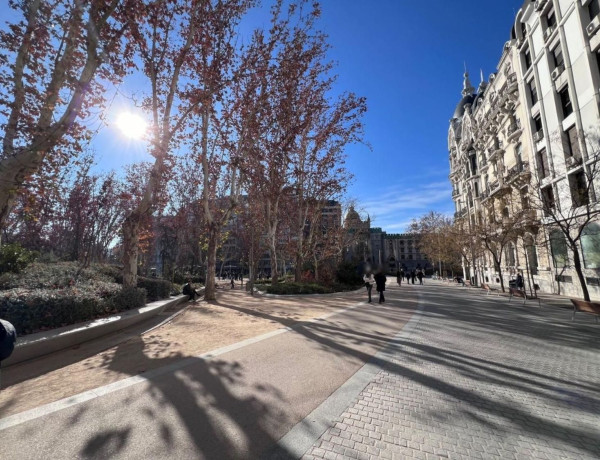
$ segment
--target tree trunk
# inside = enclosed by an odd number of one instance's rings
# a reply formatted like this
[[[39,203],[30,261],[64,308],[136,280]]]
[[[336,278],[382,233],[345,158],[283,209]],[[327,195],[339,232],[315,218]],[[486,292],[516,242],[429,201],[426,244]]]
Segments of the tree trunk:
[[[319,268],[318,257],[315,256],[313,260],[314,260],[314,272],[315,282],[318,282],[319,280]]]
[[[271,267],[271,284],[277,284],[279,279],[278,266],[278,262],[276,248],[276,234],[274,233],[269,236],[269,247]]]
[[[137,213],[133,213],[125,219],[122,227],[123,233],[123,287],[137,287],[137,269],[139,242],[140,217]]]
[[[503,293],[505,292],[505,288],[503,278],[501,267],[501,261],[496,260],[495,256],[494,258],[494,262],[499,275],[501,288]]]
[[[302,274],[303,260],[302,255],[298,253],[296,254],[295,269],[295,282],[301,282],[302,278]]]
[[[586,284],[584,275],[582,269],[581,260],[577,246],[578,245],[572,245],[573,255],[574,268],[575,268],[582,290],[583,296],[585,301],[590,301],[590,297],[588,289]]]
[[[215,283],[216,269],[216,258],[218,237],[218,233],[212,225],[208,230],[207,258],[206,267],[205,293],[204,298],[206,301],[216,300],[216,287]]]

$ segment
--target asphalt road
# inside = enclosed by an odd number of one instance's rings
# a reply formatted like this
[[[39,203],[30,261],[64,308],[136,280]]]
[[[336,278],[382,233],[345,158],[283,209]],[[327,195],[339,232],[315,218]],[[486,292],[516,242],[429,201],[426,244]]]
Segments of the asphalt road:
[[[190,357],[147,373],[74,397],[71,406],[57,410],[55,405],[43,406],[30,415],[31,420],[1,425],[2,458],[19,459],[121,458],[142,459],[235,459],[258,458],[353,375],[397,333],[410,318],[416,306],[416,286],[388,289],[386,304],[363,304],[325,319],[296,326],[291,330],[275,333],[220,354],[213,358]],[[142,354],[143,344],[140,339],[138,352],[141,364],[155,360]]]

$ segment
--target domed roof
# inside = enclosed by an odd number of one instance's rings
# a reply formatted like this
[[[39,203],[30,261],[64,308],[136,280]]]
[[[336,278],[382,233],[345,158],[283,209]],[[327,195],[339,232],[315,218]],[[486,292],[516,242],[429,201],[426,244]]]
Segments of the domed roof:
[[[465,105],[468,104],[473,104],[473,103],[475,99],[475,95],[471,94],[463,97],[456,107],[455,111],[454,112],[453,118],[462,118],[464,114],[465,110]]]

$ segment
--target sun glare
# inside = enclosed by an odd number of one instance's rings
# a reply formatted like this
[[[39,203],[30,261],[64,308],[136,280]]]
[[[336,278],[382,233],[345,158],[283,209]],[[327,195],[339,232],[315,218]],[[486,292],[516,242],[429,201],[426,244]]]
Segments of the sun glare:
[[[136,114],[129,112],[122,112],[118,117],[116,122],[117,126],[122,133],[127,137],[133,139],[141,139],[145,133],[147,128],[147,124],[145,120],[140,116]]]

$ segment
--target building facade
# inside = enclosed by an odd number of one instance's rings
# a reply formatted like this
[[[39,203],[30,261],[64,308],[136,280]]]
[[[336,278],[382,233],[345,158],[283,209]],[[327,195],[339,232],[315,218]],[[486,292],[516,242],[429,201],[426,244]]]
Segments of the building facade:
[[[521,270],[530,285],[538,284],[542,291],[581,296],[581,288],[573,268],[574,254],[569,250],[552,211],[560,210],[560,215],[571,218],[585,212],[597,213],[594,169],[598,159],[600,119],[600,0],[526,0],[516,16],[510,38],[502,51],[497,70],[486,82],[482,75],[478,90],[474,89],[466,72],[461,99],[450,122],[448,141],[451,179],[456,210],[455,217],[473,228],[486,222],[509,221],[514,215],[528,216],[530,223],[504,249],[501,271],[507,282]],[[579,245],[586,284],[593,298],[600,298],[599,280],[600,256],[600,227],[593,219],[582,228],[574,228],[573,232],[584,232]],[[489,254],[482,253],[468,263],[471,278],[492,283],[499,281],[499,274]]]

